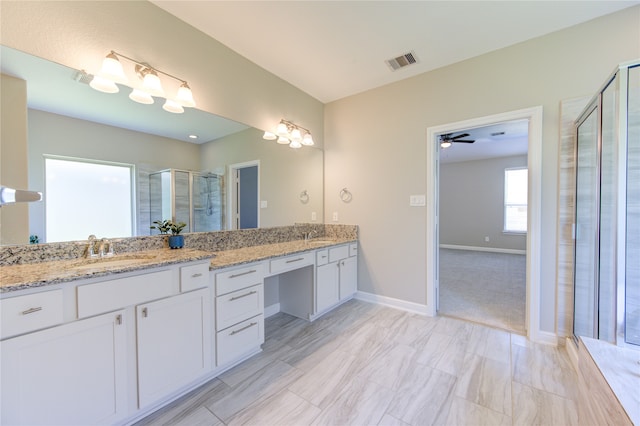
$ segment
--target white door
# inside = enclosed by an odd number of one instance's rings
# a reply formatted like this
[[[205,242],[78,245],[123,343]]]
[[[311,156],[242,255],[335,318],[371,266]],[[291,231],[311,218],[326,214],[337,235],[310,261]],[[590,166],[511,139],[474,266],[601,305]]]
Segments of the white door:
[[[127,415],[127,366],[126,329],[122,323],[123,311],[118,311],[10,339],[0,342],[1,360],[1,424],[79,425],[102,424],[113,424]]]

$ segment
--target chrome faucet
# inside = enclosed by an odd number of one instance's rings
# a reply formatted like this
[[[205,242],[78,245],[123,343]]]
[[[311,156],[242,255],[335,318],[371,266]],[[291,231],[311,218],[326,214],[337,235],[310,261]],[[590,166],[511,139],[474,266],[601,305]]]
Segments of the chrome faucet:
[[[313,234],[317,234],[318,232],[315,230],[313,230],[305,234],[305,241],[310,241],[312,238]]]
[[[88,240],[87,254],[87,258],[93,258],[98,257],[98,255],[95,251],[95,244],[97,239],[96,236],[92,234],[93,235],[89,235]]]
[[[99,251],[99,256],[102,257],[106,257],[113,256],[114,254],[113,245],[110,241],[110,240],[106,238],[102,238],[100,242]],[[105,246],[108,247],[108,251],[106,253],[105,250]]]

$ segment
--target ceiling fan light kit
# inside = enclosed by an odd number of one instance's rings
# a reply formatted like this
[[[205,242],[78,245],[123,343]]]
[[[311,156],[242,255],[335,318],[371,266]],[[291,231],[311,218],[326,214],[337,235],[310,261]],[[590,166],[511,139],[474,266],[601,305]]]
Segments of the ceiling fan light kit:
[[[454,143],[474,143],[476,140],[467,140],[461,139],[470,136],[468,133],[462,133],[456,136],[453,136],[453,133],[448,133],[440,136],[440,144],[441,148],[445,149],[450,147]]]

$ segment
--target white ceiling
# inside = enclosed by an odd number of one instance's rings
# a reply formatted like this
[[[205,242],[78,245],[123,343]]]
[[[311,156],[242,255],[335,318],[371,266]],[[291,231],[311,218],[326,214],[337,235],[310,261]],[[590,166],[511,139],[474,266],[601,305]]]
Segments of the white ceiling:
[[[212,37],[251,61],[325,103],[403,79],[562,29],[638,4],[640,0],[628,1],[544,1],[305,1],[180,1],[150,0],[156,5]],[[393,72],[384,61],[414,51],[419,63]]]

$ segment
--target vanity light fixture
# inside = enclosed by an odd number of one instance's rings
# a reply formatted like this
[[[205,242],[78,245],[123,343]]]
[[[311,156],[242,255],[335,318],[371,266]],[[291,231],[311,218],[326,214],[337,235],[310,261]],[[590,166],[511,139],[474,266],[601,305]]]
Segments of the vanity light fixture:
[[[265,131],[262,139],[269,140],[276,140],[278,144],[285,144],[292,148],[297,149],[303,146],[311,146],[315,144],[309,130],[292,122],[282,119],[276,128],[275,132]]]
[[[104,58],[100,72],[90,81],[90,86],[96,90],[108,93],[116,93],[120,90],[116,83],[127,86],[133,89],[129,97],[136,102],[144,104],[154,104],[154,97],[165,98],[163,110],[173,113],[184,113],[184,107],[196,107],[191,89],[186,81],[146,64],[116,52],[112,51]],[[161,80],[158,74],[177,80],[180,84],[174,97],[168,97],[163,89]],[[120,58],[134,63],[134,72],[141,79],[141,84],[131,84],[126,76]]]

